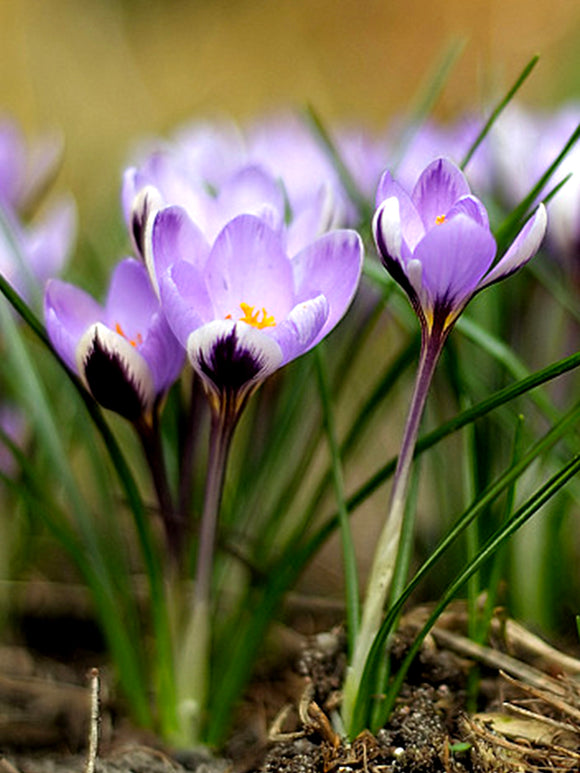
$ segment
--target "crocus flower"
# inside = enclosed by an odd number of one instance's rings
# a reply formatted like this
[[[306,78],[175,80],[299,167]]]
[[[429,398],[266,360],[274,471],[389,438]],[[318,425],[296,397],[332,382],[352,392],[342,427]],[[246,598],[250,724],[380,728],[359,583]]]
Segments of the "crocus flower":
[[[0,272],[18,293],[28,299],[34,294],[35,285],[42,286],[47,279],[59,273],[69,256],[76,232],[76,214],[74,202],[69,196],[62,196],[45,209],[41,216],[29,219],[30,212],[53,178],[61,153],[62,143],[57,136],[45,137],[33,143],[28,147],[20,129],[14,121],[6,117],[0,120]]]
[[[532,257],[539,247],[546,229],[546,215],[544,206],[539,206],[502,258],[494,265],[496,242],[490,230],[488,216],[484,206],[471,192],[464,174],[450,160],[436,159],[422,173],[410,194],[387,171],[382,177],[377,194],[378,208],[373,221],[373,230],[378,249],[386,268],[407,293],[425,332],[445,335],[472,297],[484,288],[514,273]]]
[[[140,200],[146,190],[156,189],[161,206],[182,206],[211,244],[226,223],[238,215],[251,214],[260,217],[272,228],[283,233],[288,254],[293,255],[320,236],[336,227],[356,222],[358,218],[329,155],[305,124],[288,112],[257,121],[243,131],[223,121],[214,124],[197,123],[180,130],[171,142],[161,144],[124,172],[122,199],[125,216],[138,250]],[[336,143],[360,190],[369,195],[375,190],[384,162],[382,146],[365,131],[352,129],[347,132],[336,132]]]
[[[152,261],[156,268],[163,310],[176,336],[185,348],[194,367],[201,377],[214,407],[238,414],[249,393],[273,371],[312,348],[335,327],[346,311],[356,291],[362,266],[362,243],[354,231],[341,230],[332,232],[313,242],[291,259],[285,251],[283,237],[260,219],[251,215],[241,215],[227,224],[210,247],[185,211],[178,207],[169,207],[156,214],[151,233]]]
[[[179,374],[183,363],[183,350],[173,335],[160,309],[158,300],[151,287],[146,270],[140,262],[128,257],[119,263],[113,274],[106,302],[103,307],[82,290],[70,284],[55,279],[48,282],[45,297],[45,316],[47,331],[53,346],[69,368],[80,376],[85,385],[100,404],[134,422],[143,418],[149,420],[156,405]]]
[[[10,117],[3,115],[0,119],[0,203],[11,211],[20,213],[34,204],[53,177],[58,166],[62,152],[62,139],[58,134],[47,135],[35,141],[28,146],[19,125]]]
[[[542,205],[524,227],[504,256],[494,265],[496,246],[484,205],[472,194],[463,173],[450,160],[436,159],[422,173],[410,194],[386,172],[380,182],[377,195],[378,209],[373,220],[373,230],[379,252],[388,271],[407,293],[421,323],[422,343],[418,367],[390,495],[386,521],[377,543],[361,618],[361,623],[343,693],[343,719],[351,732],[359,729],[352,724],[355,702],[373,640],[378,631],[393,577],[404,519],[413,455],[420,423],[432,378],[446,338],[458,316],[473,296],[485,287],[510,275],[531,258],[538,249],[546,228],[546,211]]]

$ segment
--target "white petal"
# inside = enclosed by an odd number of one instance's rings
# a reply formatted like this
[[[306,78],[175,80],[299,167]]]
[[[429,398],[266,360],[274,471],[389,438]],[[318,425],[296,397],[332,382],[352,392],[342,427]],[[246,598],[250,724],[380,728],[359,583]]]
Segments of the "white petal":
[[[539,248],[546,231],[547,221],[547,215],[544,205],[540,204],[533,217],[523,228],[503,257],[484,278],[477,288],[479,290],[513,273],[533,257]]]
[[[373,232],[377,235],[380,228],[381,240],[385,247],[389,256],[394,259],[401,261],[401,253],[402,237],[399,200],[395,197],[390,197],[383,202],[375,214],[373,221]]]
[[[239,395],[244,395],[253,387],[263,381],[282,364],[282,353],[280,347],[269,335],[242,322],[235,322],[228,320],[215,320],[192,332],[187,342],[187,350],[192,365],[209,389],[215,393],[233,392]]]
[[[88,328],[81,338],[76,350],[77,369],[89,391],[92,391],[85,375],[86,364],[95,348],[95,340],[98,340],[100,349],[110,355],[111,359],[116,361],[124,372],[125,381],[133,387],[145,410],[151,409],[155,399],[155,391],[153,377],[146,361],[138,351],[136,347],[132,346],[125,338],[102,323],[96,323]]]
[[[153,262],[152,237],[153,222],[158,211],[164,207],[164,201],[159,191],[154,187],[150,185],[142,189],[136,196],[133,203],[131,213],[131,230],[134,243],[138,252],[144,260],[155,293],[159,296],[159,289]]]

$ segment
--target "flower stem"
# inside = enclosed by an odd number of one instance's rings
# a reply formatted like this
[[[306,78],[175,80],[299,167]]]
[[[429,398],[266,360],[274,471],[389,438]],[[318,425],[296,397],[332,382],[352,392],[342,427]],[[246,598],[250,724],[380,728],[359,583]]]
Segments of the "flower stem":
[[[184,521],[177,515],[168,481],[157,412],[155,412],[151,423],[144,420],[137,422],[135,426],[137,431],[150,472],[157,499],[160,515],[163,523],[169,554],[174,565],[178,567],[182,552],[184,533]]]
[[[343,719],[348,731],[352,720],[354,707],[366,661],[374,638],[380,626],[384,608],[389,592],[395,568],[403,522],[414,449],[428,391],[448,330],[432,330],[423,334],[420,358],[413,392],[390,496],[387,518],[379,539],[374,556],[362,612],[362,618],[356,645],[345,683],[343,698]]]
[[[192,612],[185,631],[180,654],[178,710],[181,727],[181,741],[191,745],[200,739],[209,686],[211,640],[211,585],[217,526],[227,462],[231,441],[238,417],[226,411],[212,410],[209,457],[204,505],[201,522]]]
[[[183,424],[184,429],[180,449],[178,507],[178,512],[183,519],[190,513],[192,499],[194,470],[196,461],[196,454],[198,450],[198,441],[200,437],[199,427],[204,417],[203,407],[203,396],[200,383],[194,371],[191,371],[190,399]]]

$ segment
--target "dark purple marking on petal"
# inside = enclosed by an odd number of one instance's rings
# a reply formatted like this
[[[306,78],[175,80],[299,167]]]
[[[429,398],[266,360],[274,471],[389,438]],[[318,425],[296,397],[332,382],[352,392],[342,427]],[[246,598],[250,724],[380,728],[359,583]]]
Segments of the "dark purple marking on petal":
[[[395,257],[391,256],[383,236],[383,230],[381,226],[381,211],[378,215],[374,232],[375,239],[381,259],[385,267],[392,277],[405,291],[409,297],[415,309],[420,305],[418,297],[407,276],[401,263]]]
[[[160,201],[159,197],[154,195],[152,190],[145,190],[139,195],[131,212],[131,217],[130,228],[134,246],[139,257],[145,261],[145,252],[146,246],[145,241],[147,224],[152,214],[160,205]]]
[[[240,343],[235,325],[230,331],[217,338],[215,342],[207,354],[202,351],[199,352],[198,361],[201,372],[214,384],[221,394],[230,393],[236,395],[243,391],[245,387],[257,377],[267,364],[262,356],[258,352],[250,350]]]
[[[114,411],[133,422],[139,419],[145,411],[145,400],[136,382],[117,353],[110,351],[102,344],[96,331],[92,342],[83,360],[84,376],[91,392],[95,398],[103,407]]]

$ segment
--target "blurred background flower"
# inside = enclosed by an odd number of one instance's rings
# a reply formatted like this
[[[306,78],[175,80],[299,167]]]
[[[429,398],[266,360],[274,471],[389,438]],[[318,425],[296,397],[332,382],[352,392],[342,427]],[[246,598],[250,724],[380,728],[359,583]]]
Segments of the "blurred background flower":
[[[463,39],[466,45],[437,106],[438,117],[453,117],[461,110],[482,107],[508,85],[534,51],[542,54],[542,63],[525,89],[525,99],[550,105],[574,94],[580,84],[578,37],[580,30],[580,8],[575,0],[528,0],[430,3],[425,0],[368,0],[364,4],[353,0],[194,0],[4,0],[0,6],[0,90],[3,108],[14,113],[31,133],[57,126],[66,138],[64,179],[80,202],[81,220],[92,234],[117,204],[120,170],[136,137],[166,132],[186,120],[219,112],[244,120],[279,106],[313,104],[325,119],[362,120],[383,130],[389,117],[407,110],[450,40]]]

